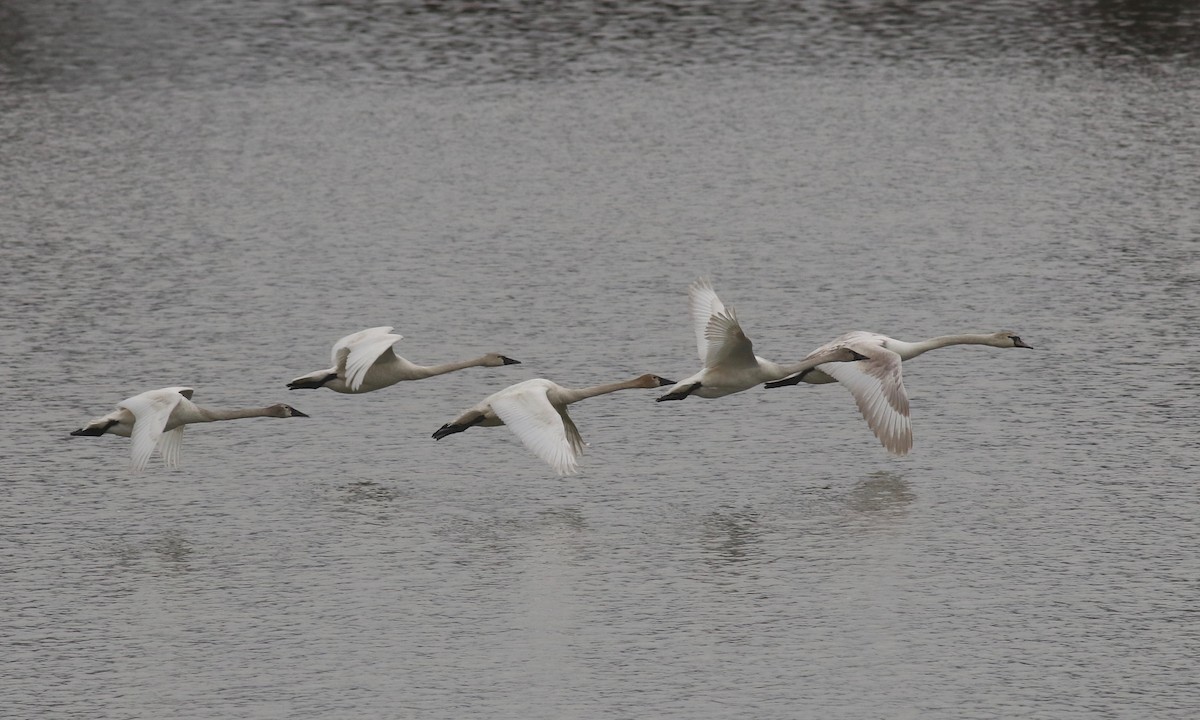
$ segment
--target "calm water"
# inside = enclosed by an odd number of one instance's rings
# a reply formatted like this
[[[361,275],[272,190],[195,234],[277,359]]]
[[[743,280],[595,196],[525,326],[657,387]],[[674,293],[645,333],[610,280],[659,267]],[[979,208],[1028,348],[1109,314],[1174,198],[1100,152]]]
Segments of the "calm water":
[[[606,4],[146,3],[53,1],[0,5],[0,462],[0,716],[16,718],[1191,718],[1200,704],[1200,489],[1200,380],[1193,337],[1200,322],[1200,14],[1191,3],[1006,3]],[[848,329],[872,329],[905,338],[1014,328],[1038,350],[945,349],[907,365],[916,447],[906,459],[887,457],[838,386],[751,391],[719,400],[656,404],[645,390],[578,404],[571,412],[590,445],[580,477],[559,480],[504,429],[478,429],[434,443],[429,433],[491,391],[533,376],[581,386],[650,371],[677,379],[697,370],[685,286],[709,273],[764,356],[785,361]],[[312,419],[243,421],[188,430],[181,470],[128,474],[128,440],[65,435],[136,391],[183,383],[216,408],[292,402]],[[287,380],[326,365],[330,342],[353,329],[394,324],[407,358],[431,364],[499,350],[524,364],[468,371],[358,397],[286,391]]]

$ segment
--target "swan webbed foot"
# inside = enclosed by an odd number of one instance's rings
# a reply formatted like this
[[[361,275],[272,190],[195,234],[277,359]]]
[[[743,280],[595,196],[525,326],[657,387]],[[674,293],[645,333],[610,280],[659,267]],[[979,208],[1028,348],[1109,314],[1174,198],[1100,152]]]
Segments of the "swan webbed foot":
[[[445,424],[431,435],[435,440],[439,440],[449,435],[465,431],[468,426],[449,424]]]
[[[337,377],[337,373],[331,373],[321,378],[309,377],[302,377],[289,382],[287,386],[289,390],[306,389],[318,389]]]
[[[482,413],[472,418],[470,421],[462,423],[451,423],[445,424],[440,428],[431,435],[435,440],[439,440],[449,435],[462,432],[477,424],[483,422],[485,418]]]
[[[115,420],[109,420],[105,425],[94,424],[75,430],[70,433],[71,436],[102,436],[109,428],[119,423]]]
[[[656,402],[679,400],[683,400],[702,386],[700,382],[696,382],[686,387],[674,392],[661,396],[656,399]]]
[[[781,380],[764,383],[764,388],[775,388],[799,384],[808,373],[813,369],[809,368],[793,376]]]

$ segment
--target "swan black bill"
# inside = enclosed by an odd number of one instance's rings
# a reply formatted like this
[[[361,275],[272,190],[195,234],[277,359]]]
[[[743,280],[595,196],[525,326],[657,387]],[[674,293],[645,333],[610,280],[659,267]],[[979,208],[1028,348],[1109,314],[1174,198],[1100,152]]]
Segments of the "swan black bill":
[[[309,415],[298,410],[294,408],[291,408],[291,412],[293,417],[300,417],[309,418]]]
[[[506,356],[500,356],[502,361],[504,365],[521,364],[520,360],[513,359]]]
[[[1011,336],[1015,347],[1031,349],[1034,349],[1033,346],[1026,344],[1021,338],[1016,336]]]

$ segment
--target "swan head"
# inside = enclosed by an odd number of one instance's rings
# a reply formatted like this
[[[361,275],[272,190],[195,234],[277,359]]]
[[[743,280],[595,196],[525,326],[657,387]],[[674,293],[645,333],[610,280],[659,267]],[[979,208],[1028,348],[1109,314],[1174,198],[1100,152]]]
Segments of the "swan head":
[[[675,381],[663,378],[653,374],[645,374],[637,378],[635,382],[637,387],[648,388],[653,388],[676,385]]]
[[[490,367],[497,367],[505,365],[520,364],[520,361],[511,358],[497,353],[490,353],[485,356],[485,366]]]
[[[995,346],[1006,348],[1012,347],[1033,349],[1033,346],[1026,344],[1015,332],[1009,331],[1001,331],[994,334]]]
[[[296,417],[311,417],[287,404],[280,403],[269,407],[268,409],[273,417],[285,418]]]

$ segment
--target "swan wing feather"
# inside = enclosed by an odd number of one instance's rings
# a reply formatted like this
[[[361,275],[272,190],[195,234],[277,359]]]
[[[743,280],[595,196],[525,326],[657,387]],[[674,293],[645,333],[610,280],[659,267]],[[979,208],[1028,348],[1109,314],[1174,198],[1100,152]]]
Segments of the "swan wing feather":
[[[907,454],[912,446],[912,438],[909,402],[902,380],[901,357],[896,353],[872,343],[851,343],[846,346],[866,356],[867,360],[851,362],[821,364],[818,368],[835,379],[851,392],[861,413],[871,430],[890,453],[901,456]]]
[[[699,357],[702,362],[707,361],[709,349],[707,337],[707,333],[711,317],[725,312],[725,306],[715,292],[710,280],[706,278],[700,278],[691,284],[689,288],[689,306],[696,337]]]
[[[570,444],[572,450],[576,458],[584,453],[585,444],[577,427],[567,412],[565,407],[556,407],[562,419],[567,438]]]
[[[335,342],[332,348],[331,362],[340,369],[342,369],[342,359],[349,351],[351,346],[368,337],[391,333],[394,328],[390,326],[382,326],[362,330],[348,335]]]
[[[735,369],[747,367],[757,367],[758,363],[754,355],[752,341],[744,334],[733,308],[725,308],[710,318],[705,330],[705,336],[707,343],[707,355],[703,358],[706,368],[722,367],[726,369]]]
[[[391,349],[394,344],[403,338],[398,334],[383,333],[364,337],[350,346],[344,361],[344,367],[339,367],[352,390],[357,391],[361,386],[370,368],[386,354],[390,353],[394,356]]]
[[[162,434],[158,442],[158,450],[164,461],[168,467],[177,468],[179,465],[183,435],[186,425],[180,425],[174,429]]]
[[[118,406],[129,410],[134,416],[134,424],[131,435],[131,468],[136,472],[144,469],[156,447],[172,412],[180,403],[185,401],[184,392],[191,394],[193,389],[175,387],[145,392],[122,401]]]
[[[493,411],[527,448],[548,464],[561,476],[573,474],[577,471],[577,448],[583,446],[578,431],[567,415],[565,409],[558,409],[549,400],[547,387],[536,386],[509,393],[500,393],[490,402]]]

